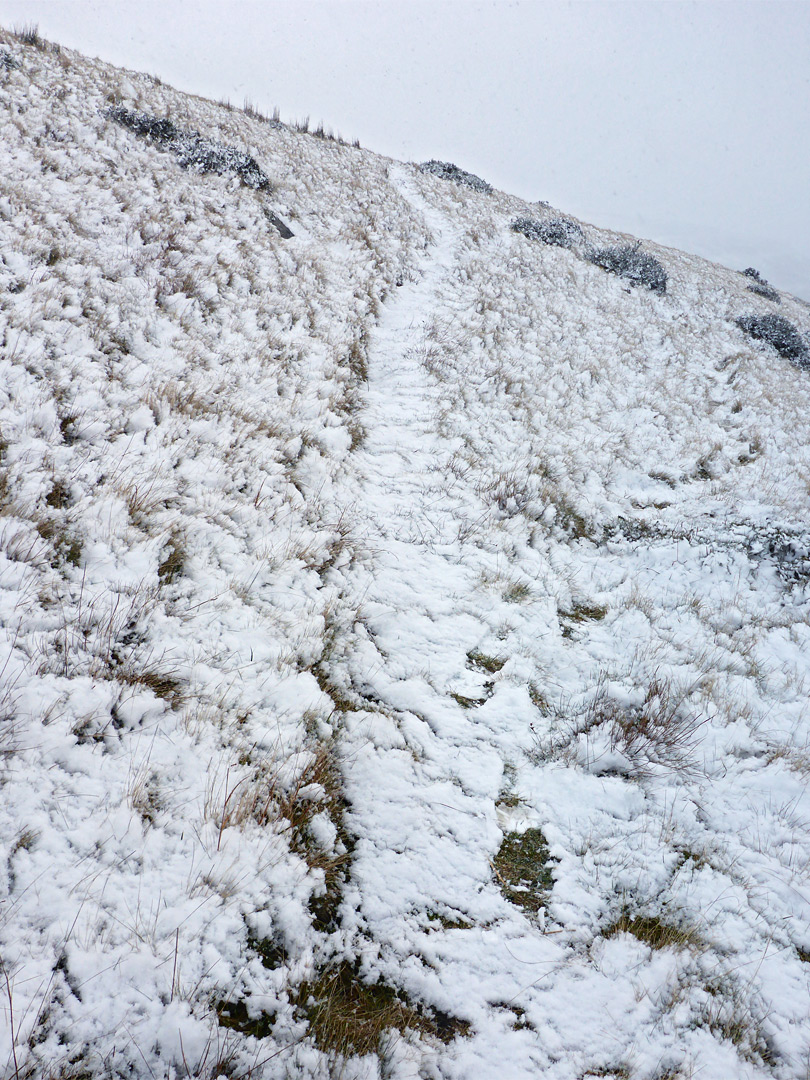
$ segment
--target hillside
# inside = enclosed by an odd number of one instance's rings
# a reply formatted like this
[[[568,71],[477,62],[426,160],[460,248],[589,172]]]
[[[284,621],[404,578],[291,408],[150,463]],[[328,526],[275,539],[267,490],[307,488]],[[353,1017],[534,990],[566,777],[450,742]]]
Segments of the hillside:
[[[399,163],[333,138],[189,95],[28,36],[0,31],[0,864],[0,1075],[16,1080],[372,1078],[383,1080],[805,1078],[810,1056],[810,719],[808,715],[810,307],[758,277],[605,230],[505,194],[458,170]]]

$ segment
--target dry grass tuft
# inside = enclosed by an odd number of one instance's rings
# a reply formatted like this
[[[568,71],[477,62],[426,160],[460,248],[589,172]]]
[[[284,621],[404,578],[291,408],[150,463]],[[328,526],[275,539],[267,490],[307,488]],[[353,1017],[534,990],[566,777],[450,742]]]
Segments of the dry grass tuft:
[[[527,599],[530,595],[530,588],[526,583],[516,580],[507,582],[502,595],[505,601],[511,603],[521,603]]]
[[[263,828],[275,824],[280,834],[286,836],[291,849],[305,861],[310,870],[321,872],[323,882],[309,901],[314,929],[327,933],[338,928],[344,878],[354,843],[345,823],[346,804],[336,746],[332,742],[320,744],[292,781],[282,781],[279,769],[262,763],[240,779],[232,781],[228,771],[224,785],[217,790],[216,782],[209,791],[206,802],[206,816],[217,823],[219,850],[225,831],[230,828],[242,829],[250,822]],[[317,838],[313,822],[321,815],[327,815],[334,835],[334,843],[327,849]]]
[[[173,710],[182,705],[183,695],[180,681],[172,675],[158,669],[143,669],[127,661],[120,665],[116,664],[110,667],[109,672],[111,677],[127,686],[144,688],[151,691],[156,697],[167,702]]]
[[[12,32],[21,43],[41,49],[44,48],[45,43],[39,34],[37,23],[27,23],[20,26],[14,26]]]
[[[173,531],[170,536],[163,554],[163,558],[158,567],[158,579],[162,585],[169,585],[178,577],[182,575],[186,561],[186,552],[182,534],[178,531]]]
[[[757,1007],[744,988],[727,975],[721,975],[709,981],[705,986],[709,999],[703,1010],[699,1026],[707,1028],[714,1035],[732,1043],[740,1057],[756,1065],[762,1064],[771,1065],[775,1064],[773,1049],[765,1029],[766,1009]]]
[[[600,729],[606,733],[611,751],[620,753],[628,762],[634,775],[643,776],[660,768],[688,773],[695,769],[692,758],[698,731],[704,722],[685,705],[691,690],[680,690],[667,680],[655,675],[647,685],[640,705],[626,705],[612,698],[604,684],[600,686],[587,714],[584,732]]]
[[[157,773],[147,766],[139,771],[131,785],[128,794],[128,800],[133,810],[137,812],[146,826],[154,825],[155,821],[164,808],[163,794],[160,787],[160,779]]]
[[[477,708],[484,704],[486,698],[472,698],[453,692],[449,695],[459,705],[465,709],[470,709]]]
[[[604,619],[608,609],[604,606],[575,601],[571,605],[569,609],[558,609],[558,616],[562,619],[577,623],[581,623],[587,621],[600,621]]]
[[[657,916],[631,916],[625,912],[618,920],[603,932],[603,937],[607,939],[625,933],[629,934],[654,949],[699,947],[702,943],[701,938],[693,929],[667,923]]]

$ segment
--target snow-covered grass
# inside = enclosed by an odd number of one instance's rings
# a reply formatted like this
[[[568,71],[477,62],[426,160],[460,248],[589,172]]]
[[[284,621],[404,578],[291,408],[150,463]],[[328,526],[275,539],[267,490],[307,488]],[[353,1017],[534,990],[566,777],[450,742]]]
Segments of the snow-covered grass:
[[[582,244],[538,242],[560,211],[461,184],[258,116],[177,93],[154,80],[5,32],[0,77],[0,762],[5,876],[0,878],[0,1068],[8,1077],[471,1077],[804,1077],[810,1055],[810,833],[804,800],[810,764],[807,682],[810,457],[805,433],[810,375],[765,338],[746,335],[739,320],[772,315],[775,299],[749,291],[750,277],[646,242],[642,250],[666,272],[666,293],[639,288],[587,260],[588,251],[632,248],[633,240],[581,222]],[[234,162],[252,161],[268,185],[244,185],[237,170],[205,171],[114,121],[134,114],[166,119]],[[808,306],[782,294],[778,312],[807,340]]]

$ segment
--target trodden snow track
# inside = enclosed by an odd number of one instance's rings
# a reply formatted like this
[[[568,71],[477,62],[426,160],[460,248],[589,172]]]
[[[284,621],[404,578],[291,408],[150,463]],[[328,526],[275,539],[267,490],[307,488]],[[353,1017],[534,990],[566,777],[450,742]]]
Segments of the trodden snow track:
[[[379,970],[410,993],[473,1025],[480,1036],[457,1049],[450,1072],[463,1077],[473,1066],[496,1070],[499,1054],[507,1053],[514,1076],[530,1075],[540,1062],[523,1032],[515,1032],[514,1002],[562,958],[560,948],[512,913],[495,886],[482,887],[492,876],[490,863],[500,835],[493,809],[503,782],[504,729],[484,707],[493,690],[492,676],[476,669],[467,657],[495,628],[491,601],[481,593],[481,529],[492,514],[484,501],[452,477],[450,463],[457,445],[437,432],[440,402],[424,362],[431,321],[453,287],[460,237],[451,220],[422,198],[405,172],[391,170],[400,190],[424,219],[432,237],[416,279],[393,292],[369,341],[364,443],[356,458],[359,478],[353,505],[357,537],[366,554],[352,581],[352,596],[365,626],[352,664],[357,682],[379,708],[347,717],[347,795],[355,808],[351,823],[358,836],[352,872],[358,916],[382,946]],[[461,928],[436,940],[435,932],[443,923]]]

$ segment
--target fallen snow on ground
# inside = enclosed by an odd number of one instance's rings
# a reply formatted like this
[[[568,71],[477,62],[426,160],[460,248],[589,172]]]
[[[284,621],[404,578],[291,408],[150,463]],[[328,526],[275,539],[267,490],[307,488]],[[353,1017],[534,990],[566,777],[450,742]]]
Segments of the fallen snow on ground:
[[[207,102],[43,44],[27,45],[6,34],[0,66],[0,693],[5,877],[0,879],[0,1071],[16,1077],[537,1077],[805,1077],[810,1054],[810,843],[805,792],[810,761],[807,692],[810,455],[805,434],[810,373],[739,329],[740,316],[771,313],[777,301],[750,293],[746,275],[645,243],[668,275],[665,294],[638,287],[569,250],[511,231],[516,216],[552,219],[556,213]],[[168,119],[268,177],[268,191],[242,184],[239,174],[188,169],[158,141],[116,126],[110,105]],[[808,307],[783,294],[777,311],[807,335]],[[626,245],[630,240],[583,224],[584,245]],[[393,998],[400,1020],[375,1024]],[[368,1009],[371,1042],[358,1027]]]

